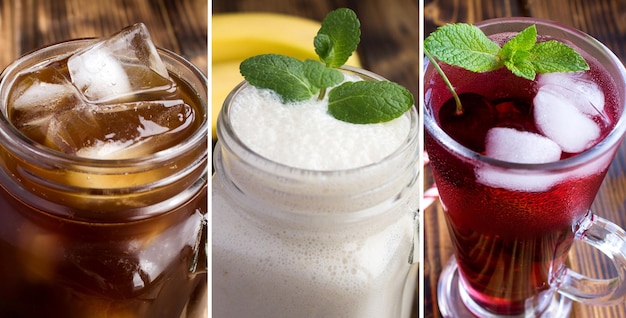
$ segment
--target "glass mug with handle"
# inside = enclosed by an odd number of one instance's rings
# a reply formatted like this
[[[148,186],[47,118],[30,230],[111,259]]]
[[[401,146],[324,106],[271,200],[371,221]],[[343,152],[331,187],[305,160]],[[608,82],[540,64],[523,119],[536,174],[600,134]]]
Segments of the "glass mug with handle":
[[[439,307],[444,317],[549,317],[568,316],[572,300],[586,304],[607,305],[621,303],[626,292],[626,236],[623,229],[591,212],[590,208],[626,131],[624,108],[626,101],[626,70],[612,52],[593,38],[575,29],[550,21],[527,18],[500,18],[475,24],[495,42],[503,42],[532,24],[536,25],[539,40],[555,39],[574,47],[588,62],[590,70],[577,74],[538,75],[535,82],[516,77],[506,69],[482,73],[474,73],[439,63],[457,93],[468,100],[473,99],[486,109],[476,121],[478,126],[466,129],[461,137],[451,129],[442,129],[448,119],[439,109],[453,96],[433,65],[428,64],[425,73],[425,147],[428,152],[454,249],[454,256],[441,275],[438,288]],[[575,240],[586,242],[611,258],[619,276],[611,279],[591,279],[566,267],[565,260]],[[581,100],[595,105],[590,113],[562,104]],[[583,150],[574,150],[586,138],[592,140],[582,147],[592,146]],[[549,152],[554,160],[546,160]]]

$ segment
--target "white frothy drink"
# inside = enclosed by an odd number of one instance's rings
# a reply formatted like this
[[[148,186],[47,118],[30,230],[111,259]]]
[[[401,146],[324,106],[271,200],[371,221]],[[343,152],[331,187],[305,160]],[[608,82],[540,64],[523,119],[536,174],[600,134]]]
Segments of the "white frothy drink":
[[[408,117],[402,116],[389,122],[376,124],[354,124],[337,120],[328,113],[328,99],[318,100],[314,97],[304,102],[284,104],[278,95],[272,91],[248,86],[238,94],[231,107],[230,116],[234,131],[243,143],[262,156],[277,162],[294,167],[313,170],[340,170],[364,166],[379,161],[398,149],[407,137],[410,124]],[[346,80],[356,80],[353,75]]]
[[[418,264],[410,264],[416,232],[418,189],[414,184],[417,172],[416,110],[388,123],[360,125],[341,122],[327,113],[327,100],[288,104],[283,104],[275,93],[249,86],[239,91],[229,105],[229,117],[234,135],[246,146],[259,155],[280,164],[273,166],[255,157],[245,164],[241,156],[228,154],[233,147],[217,144],[212,202],[212,272],[213,317],[220,318],[256,317],[261,318],[323,317],[348,318],[410,317]]]

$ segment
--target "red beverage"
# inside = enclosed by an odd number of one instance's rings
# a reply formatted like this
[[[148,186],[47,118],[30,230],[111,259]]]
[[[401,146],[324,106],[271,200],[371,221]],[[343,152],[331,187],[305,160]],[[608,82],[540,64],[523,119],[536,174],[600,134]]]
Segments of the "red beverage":
[[[527,313],[530,306],[536,314],[545,309],[564,267],[564,260],[573,242],[578,223],[588,212],[607,170],[611,157],[602,156],[585,165],[553,170],[531,171],[519,164],[510,164],[507,169],[495,168],[502,176],[499,185],[481,180],[482,167],[491,165],[490,158],[463,158],[448,148],[459,146],[443,143],[427,129],[425,146],[431,160],[432,168],[443,206],[458,265],[461,282],[473,302],[483,309],[499,315],[515,315]],[[439,64],[461,97],[467,118],[455,118],[449,109],[454,107],[451,93],[439,75],[430,67],[425,76],[425,108],[444,131],[459,143],[478,154],[485,155],[485,136],[492,127],[507,127],[540,134],[533,118],[533,101],[538,89],[537,83],[516,76],[506,69],[484,73],[475,73],[451,66]],[[601,130],[596,143],[609,134],[621,112],[616,84],[601,64],[587,54],[581,53],[592,68],[584,74],[600,87],[605,97],[604,115],[592,117]],[[563,151],[560,160],[574,160],[578,154]],[[539,185],[526,187],[514,180],[528,178],[531,185],[536,179]],[[501,42],[510,35],[494,38]]]

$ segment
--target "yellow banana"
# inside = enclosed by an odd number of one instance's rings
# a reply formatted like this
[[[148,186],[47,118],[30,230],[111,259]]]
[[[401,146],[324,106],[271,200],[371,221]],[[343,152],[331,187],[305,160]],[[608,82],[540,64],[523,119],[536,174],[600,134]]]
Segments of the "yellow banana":
[[[321,26],[321,22],[300,17],[276,13],[246,12],[239,13],[212,14],[212,106],[213,126],[212,137],[216,138],[215,129],[217,116],[227,95],[243,78],[239,72],[239,64],[247,58],[261,54],[274,53],[290,56],[301,60],[318,58],[314,50],[313,40]],[[345,64],[360,67],[360,61],[355,52]]]

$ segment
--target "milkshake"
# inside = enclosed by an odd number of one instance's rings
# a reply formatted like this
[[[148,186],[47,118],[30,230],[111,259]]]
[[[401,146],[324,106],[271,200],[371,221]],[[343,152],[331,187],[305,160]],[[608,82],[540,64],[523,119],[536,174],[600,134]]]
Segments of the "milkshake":
[[[259,317],[333,317],[342,318],[395,317],[408,318],[411,313],[417,268],[416,264],[419,152],[418,118],[411,92],[400,86],[365,70],[342,67],[359,43],[359,22],[354,12],[345,8],[329,12],[313,42],[319,59],[301,61],[284,55],[264,54],[248,58],[241,63],[240,70],[245,79],[227,98],[218,118],[212,193],[212,270],[213,318]]]
[[[418,133],[417,114],[414,108],[398,118],[384,123],[363,125],[339,121],[327,113],[328,100],[312,100],[295,104],[284,103],[273,92],[243,83],[228,97],[218,123],[218,144],[215,148],[212,209],[213,213],[213,317],[409,317],[415,289],[417,268],[415,247],[417,219]],[[345,81],[379,81],[384,79],[363,70],[345,69]]]

